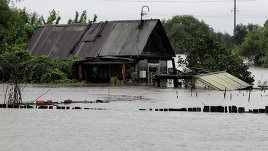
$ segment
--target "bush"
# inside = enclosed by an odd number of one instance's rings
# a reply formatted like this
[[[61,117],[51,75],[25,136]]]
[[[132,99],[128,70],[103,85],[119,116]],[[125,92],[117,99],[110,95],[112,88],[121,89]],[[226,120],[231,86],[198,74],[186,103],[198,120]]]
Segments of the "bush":
[[[118,85],[116,86],[121,85],[122,85],[122,83],[118,78],[114,76],[115,77],[111,77],[110,84],[113,85]]]
[[[136,72],[132,72],[131,74],[131,78],[133,82],[134,83],[138,82],[138,73]]]
[[[10,50],[12,51],[7,51],[3,52],[0,56],[0,81],[9,81],[10,79],[10,77],[15,77],[21,80],[23,80],[24,64],[26,61],[31,59],[31,57],[28,51],[24,50]]]
[[[68,80],[68,79],[65,73],[64,73],[57,68],[51,68],[49,69],[42,75],[40,79],[40,83],[61,83]]]
[[[71,83],[75,81],[75,76],[73,67],[73,63],[77,60],[77,58],[73,58],[66,60],[53,59],[46,56],[36,57],[30,55],[28,51],[24,50],[12,50],[3,52],[0,56],[0,81],[6,82],[12,80],[11,77],[14,77],[21,82],[38,83]]]
[[[41,56],[43,57],[34,57],[30,60],[28,60],[25,64],[25,70],[24,74],[25,80],[26,82],[39,83],[69,83],[73,82],[74,77],[73,66],[74,59],[66,60],[53,59],[46,56]]]

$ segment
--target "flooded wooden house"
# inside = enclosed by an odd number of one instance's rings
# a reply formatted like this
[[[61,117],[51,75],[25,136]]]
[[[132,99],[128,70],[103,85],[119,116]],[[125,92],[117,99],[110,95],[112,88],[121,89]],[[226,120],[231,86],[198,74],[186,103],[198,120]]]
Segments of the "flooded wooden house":
[[[91,82],[109,82],[111,77],[116,77],[120,80],[126,80],[135,78],[141,82],[152,82],[154,74],[163,73],[167,73],[167,61],[172,59],[175,55],[161,22],[157,19],[152,19],[150,20],[145,20],[109,21],[91,24],[52,25],[40,26],[35,33],[29,42],[28,49],[31,53],[33,55],[37,56],[46,55],[53,58],[66,59],[73,56],[79,56],[80,60],[75,65],[76,72],[78,80],[83,80]]]

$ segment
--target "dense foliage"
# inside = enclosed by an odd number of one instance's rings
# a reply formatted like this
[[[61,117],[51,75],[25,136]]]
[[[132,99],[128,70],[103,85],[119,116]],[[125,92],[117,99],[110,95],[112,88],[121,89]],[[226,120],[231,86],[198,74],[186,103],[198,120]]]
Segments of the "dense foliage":
[[[254,80],[251,74],[248,70],[248,66],[245,65],[240,57],[232,53],[232,51],[227,49],[217,42],[208,36],[199,36],[201,37],[196,37],[188,38],[187,41],[186,45],[188,46],[187,50],[187,57],[186,61],[189,68],[194,67],[201,68],[205,68],[214,71],[226,71],[241,79],[250,83],[254,82]]]
[[[268,19],[265,23],[263,27],[256,25],[250,24],[246,26],[241,24],[237,26],[235,35],[233,37],[226,33],[217,33],[210,27],[206,23],[188,15],[176,16],[169,20],[163,21],[164,27],[176,53],[187,53],[187,58],[186,62],[189,67],[200,67],[212,70],[225,70],[249,82],[252,82],[252,78],[247,70],[249,68],[244,65],[239,55],[254,61],[255,65],[268,67]],[[70,82],[74,77],[72,70],[72,65],[75,59],[65,60],[52,59],[47,57],[36,57],[32,56],[25,50],[27,43],[34,32],[37,26],[47,24],[58,24],[61,18],[58,12],[54,10],[50,11],[48,18],[41,17],[34,13],[30,13],[23,9],[18,9],[9,4],[9,0],[0,0],[0,81],[8,81],[13,76],[17,76],[24,82],[49,83]],[[74,18],[68,21],[69,24],[80,23],[87,23],[87,12],[83,11],[80,15],[77,11]],[[96,22],[97,17],[95,14],[92,22]]]
[[[239,54],[243,56],[253,62],[253,64],[257,66],[261,66],[268,67],[268,31],[267,20],[263,27],[259,26],[254,26],[248,33],[245,37],[245,38],[238,50]]]
[[[44,83],[69,83],[75,81],[70,79],[75,79],[75,73],[72,65],[78,59],[74,58],[66,60],[53,59],[46,56],[41,56],[43,57],[33,57],[29,60],[26,60],[24,64],[24,73],[23,71],[24,76],[24,80],[25,82]]]
[[[210,35],[211,34],[213,30],[206,24],[203,21],[201,22],[192,16],[185,15],[183,16],[175,16],[171,19],[166,21],[162,21],[164,27],[166,31],[170,41],[176,53],[185,53],[187,50],[187,45],[185,45],[185,43],[187,40],[187,38],[192,37],[198,35],[202,35],[206,34]]]
[[[81,14],[80,16],[78,11],[76,11],[75,18],[74,19],[70,19],[68,20],[68,24],[83,23],[91,22],[89,21],[91,20],[87,20],[87,13],[85,9]],[[92,21],[92,23],[95,23],[96,22],[98,17],[97,16],[95,13]]]
[[[216,33],[206,24],[202,21],[200,21],[192,16],[186,15],[182,16],[175,16],[171,19],[163,22],[165,29],[173,47],[177,53],[184,53],[187,55],[186,62],[187,67],[196,67],[208,69],[214,71],[222,71],[224,70],[250,83],[254,81],[254,80],[246,65],[244,65],[242,58],[237,55],[233,53],[234,43],[233,37],[228,34]],[[244,40],[243,36],[245,36],[240,28],[237,32],[237,39]],[[249,26],[245,29],[249,28],[253,28],[253,26]]]
[[[259,26],[258,25],[250,24],[246,25],[240,24],[236,26],[236,29],[235,34],[233,38],[234,40],[234,44],[237,46],[241,45],[244,41],[244,40],[248,33],[255,29],[259,28]]]
[[[201,35],[205,35],[210,37],[224,45],[227,48],[233,48],[233,42],[232,38],[229,34],[225,33],[215,33],[213,29],[203,21],[200,21],[194,17],[189,15],[181,15],[183,16],[178,15],[180,16],[175,16],[168,20],[163,20],[162,22],[171,43],[176,53],[186,53],[188,45],[184,45],[188,38],[194,37],[198,37]]]
[[[244,25],[242,24],[237,25],[234,36],[231,36],[227,33],[217,33],[204,22],[197,19],[192,16],[188,15],[184,15],[180,16],[175,16],[171,19],[166,21],[167,20],[162,21],[165,29],[172,45],[176,53],[187,53],[187,48],[186,44],[187,39],[194,37],[198,37],[201,35],[205,35],[209,37],[223,45],[226,49],[231,49],[237,54],[250,61],[252,61],[255,66],[259,66],[268,67],[268,54],[267,37],[268,20],[265,22],[263,27],[253,24]]]
[[[68,83],[74,81],[75,77],[73,70],[73,64],[78,58],[71,58],[67,60],[62,60],[49,58],[44,56],[39,57],[31,56],[26,49],[27,43],[35,31],[36,27],[40,25],[49,24],[59,24],[60,18],[59,13],[54,10],[50,11],[48,18],[44,19],[43,15],[40,17],[35,13],[29,13],[24,9],[18,9],[9,4],[11,1],[4,0],[0,0],[0,81],[5,82],[14,80],[13,76],[21,82],[38,83]],[[87,15],[85,11],[80,18],[82,18],[81,22],[86,21]],[[95,14],[95,22],[97,18]]]
[[[74,58],[66,60],[62,60],[49,58],[45,56],[37,57],[31,56],[28,51],[14,50],[9,52],[7,51],[0,55],[0,80],[5,81],[13,80],[10,78],[14,76],[19,78],[21,82],[36,83],[68,83],[75,81],[70,79],[75,79],[75,75],[72,66],[75,61],[77,61],[77,58]]]
[[[0,55],[0,79],[3,81],[9,81],[11,77],[16,77],[19,79],[23,79],[24,62],[27,60],[29,60],[31,57],[27,51],[15,50],[9,52],[7,51],[6,51],[1,54]]]
[[[40,18],[42,22],[42,24],[50,25],[53,24],[59,24],[59,22],[61,19],[60,15],[59,17],[59,12],[58,14],[53,8],[53,10],[49,12],[49,15],[47,19],[45,20],[42,15],[41,18]]]

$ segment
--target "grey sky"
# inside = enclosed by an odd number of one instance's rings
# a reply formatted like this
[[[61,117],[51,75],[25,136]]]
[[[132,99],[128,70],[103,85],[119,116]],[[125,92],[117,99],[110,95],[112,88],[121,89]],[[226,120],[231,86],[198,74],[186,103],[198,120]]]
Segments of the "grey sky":
[[[66,23],[69,18],[74,18],[76,10],[80,12],[87,10],[89,18],[93,19],[93,14],[97,14],[98,18],[98,21],[113,20],[131,20],[140,18],[140,10],[143,5],[147,5],[151,8],[147,18],[168,19],[175,15],[181,15],[190,14],[201,20],[203,20],[212,27],[216,31],[232,33],[233,27],[233,15],[232,11],[234,6],[233,0],[55,0],[25,0],[17,4],[18,8],[26,7],[30,11],[34,11],[43,16],[47,16],[49,11],[53,9],[59,12],[62,19],[60,23]],[[268,19],[268,0],[237,0],[237,8],[239,11],[237,15],[237,23],[241,23],[245,24],[252,23],[263,25],[266,19]]]

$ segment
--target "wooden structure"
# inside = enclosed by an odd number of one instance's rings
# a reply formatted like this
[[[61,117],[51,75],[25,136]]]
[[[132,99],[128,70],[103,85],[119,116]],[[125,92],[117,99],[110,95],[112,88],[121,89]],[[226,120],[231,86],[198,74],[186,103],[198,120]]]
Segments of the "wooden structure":
[[[155,76],[155,79],[158,85],[159,88],[161,79],[173,79],[174,83],[174,87],[182,86],[180,85],[182,84],[178,82],[179,79],[186,80],[190,81],[191,83],[192,88],[202,87],[203,88],[218,90],[225,91],[232,90],[251,89],[253,87],[249,84],[230,74],[224,71],[218,72],[201,71],[195,69],[191,72],[187,72],[185,73],[181,72],[176,74],[159,74]]]
[[[138,76],[139,81],[148,83],[152,82],[153,76],[160,73],[164,74],[167,73],[167,60],[171,60],[175,55],[161,22],[157,19],[153,19],[149,20],[145,20],[109,21],[92,24],[55,25],[40,26],[31,39],[28,45],[28,50],[34,55],[38,56],[45,55],[56,58],[65,59],[74,56],[79,56],[80,60],[75,65],[77,75],[77,79],[93,82],[108,82],[111,77],[116,77],[121,80],[126,80],[131,78],[131,73],[136,72]]]
[[[180,85],[180,88],[182,84],[177,81],[180,79],[186,80],[191,80],[195,77],[193,75],[187,74],[175,74],[177,75],[173,74],[159,74],[155,76],[155,79],[157,83],[158,87],[160,87],[160,83],[162,79],[163,80],[164,78],[164,80],[171,79],[174,81],[174,87],[179,87]]]

